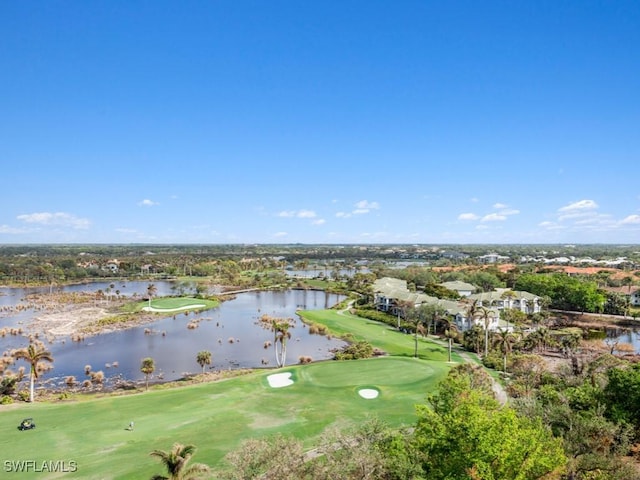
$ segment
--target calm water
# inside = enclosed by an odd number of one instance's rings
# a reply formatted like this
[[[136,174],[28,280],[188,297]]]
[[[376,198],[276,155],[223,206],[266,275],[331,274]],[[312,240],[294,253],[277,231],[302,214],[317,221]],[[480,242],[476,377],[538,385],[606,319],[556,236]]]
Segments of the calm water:
[[[54,369],[40,376],[43,381],[61,385],[65,376],[74,375],[79,382],[86,378],[84,371],[85,365],[91,365],[93,371],[102,370],[109,381],[118,378],[137,380],[145,378],[139,371],[141,360],[146,357],[154,358],[156,366],[154,377],[161,375],[164,380],[180,378],[185,373],[202,371],[196,360],[197,351],[205,350],[212,351],[212,369],[223,369],[247,367],[273,366],[275,362],[273,347],[263,348],[265,341],[273,341],[273,334],[255,324],[262,314],[280,317],[290,317],[296,319],[296,326],[290,330],[292,336],[287,347],[287,364],[296,364],[300,355],[310,356],[315,360],[331,358],[330,350],[344,345],[343,341],[310,334],[295,313],[296,309],[322,309],[331,307],[345,297],[320,291],[291,290],[279,292],[251,292],[238,295],[236,299],[222,303],[219,307],[197,314],[178,314],[160,319],[156,322],[128,330],[91,337],[80,343],[60,338],[47,346],[54,356]],[[0,289],[0,305],[16,305],[26,293],[35,289]],[[117,283],[115,289],[126,295],[145,295],[149,282]],[[0,327],[22,322],[26,324],[38,312],[28,311],[9,317],[0,318]],[[0,351],[26,346],[26,338],[8,336],[0,339]],[[90,291],[105,290],[112,282],[63,287],[65,291]],[[173,285],[169,282],[155,282],[159,296],[171,294]],[[198,319],[198,328],[188,330],[187,323]],[[145,329],[151,329],[151,334],[145,333]],[[118,368],[111,366],[116,361]],[[48,292],[48,288],[38,290]]]

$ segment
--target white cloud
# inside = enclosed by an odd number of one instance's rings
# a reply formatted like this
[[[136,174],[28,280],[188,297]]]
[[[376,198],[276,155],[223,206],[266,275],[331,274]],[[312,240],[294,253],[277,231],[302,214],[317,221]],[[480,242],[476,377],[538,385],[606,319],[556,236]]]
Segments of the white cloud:
[[[378,209],[380,208],[378,202],[368,202],[367,200],[363,200],[361,201],[356,203],[355,206],[358,209],[367,209],[369,210],[374,209]]]
[[[493,206],[494,209],[503,209],[507,207],[507,205],[500,203],[495,203]]]
[[[356,215],[369,213],[372,210],[376,210],[380,208],[378,202],[370,202],[366,200],[363,200],[356,203],[355,206],[356,207],[352,212],[352,214]]]
[[[480,218],[479,216],[473,213],[463,213],[458,216],[458,220],[470,221],[477,220]]]
[[[289,234],[286,232],[278,232],[274,234],[274,237],[278,237],[279,238],[287,236]]]
[[[25,233],[28,231],[26,230],[17,228],[6,225],[0,225],[0,233],[7,234],[20,234]]]
[[[137,233],[137,230],[129,228],[116,228],[115,231],[119,233],[126,233],[128,234]]]
[[[311,210],[301,210],[297,211],[293,210],[294,211],[281,211],[276,215],[280,217],[291,218],[314,218],[317,216],[315,212]]]
[[[317,219],[312,222],[313,225],[322,225],[327,222],[323,219]]]
[[[623,224],[640,224],[640,215],[635,214],[631,215],[630,215],[623,219],[620,223]]]
[[[338,218],[348,218],[352,215],[350,213],[342,212],[337,212],[335,216]]]
[[[507,216],[501,215],[497,213],[493,213],[491,214],[486,215],[480,220],[483,222],[502,221],[506,220]]]
[[[476,197],[474,197],[469,200],[473,203],[478,203],[479,201],[480,200]]]
[[[571,213],[576,212],[582,212],[586,210],[590,210],[597,209],[598,207],[597,203],[592,200],[581,200],[570,204],[560,208],[558,211],[561,212]]]
[[[520,213],[520,211],[516,209],[511,209],[505,208],[505,209],[500,211],[499,213],[502,215],[508,216],[512,215],[516,215]]]
[[[76,229],[88,229],[91,223],[88,219],[80,218],[68,213],[62,212],[50,213],[52,212],[39,212],[37,213],[18,215],[16,219],[29,223],[51,226],[61,226],[70,227]]]
[[[149,199],[143,199],[142,201],[138,202],[138,206],[146,207],[150,207],[155,206],[160,204]]]
[[[300,218],[314,218],[316,217],[316,213],[314,211],[308,210],[302,210],[297,213],[297,217]]]

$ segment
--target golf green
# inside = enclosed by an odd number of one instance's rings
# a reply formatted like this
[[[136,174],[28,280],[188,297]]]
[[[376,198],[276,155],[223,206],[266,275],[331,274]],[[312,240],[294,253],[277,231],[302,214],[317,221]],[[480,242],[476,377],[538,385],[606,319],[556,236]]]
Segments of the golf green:
[[[357,424],[372,416],[378,417],[393,426],[411,425],[415,419],[415,405],[423,402],[450,367],[443,362],[431,362],[413,358],[385,357],[357,361],[330,361],[263,371],[219,382],[166,390],[154,390],[140,394],[56,403],[41,403],[0,407],[0,449],[5,470],[19,466],[16,462],[33,462],[36,467],[21,470],[20,478],[80,478],[87,479],[146,478],[163,472],[163,466],[148,454],[154,449],[169,450],[174,442],[197,445],[194,461],[217,467],[227,452],[238,447],[243,439],[280,433],[302,438],[310,448],[327,428]],[[278,388],[269,385],[269,374],[291,372],[291,384]],[[16,428],[24,417],[33,417],[38,428],[21,432]],[[73,464],[75,472],[43,472],[42,465],[49,470],[55,461],[59,468]],[[376,398],[366,399],[357,393],[362,388],[375,389],[380,393]],[[126,428],[132,420],[135,426],[133,432]]]

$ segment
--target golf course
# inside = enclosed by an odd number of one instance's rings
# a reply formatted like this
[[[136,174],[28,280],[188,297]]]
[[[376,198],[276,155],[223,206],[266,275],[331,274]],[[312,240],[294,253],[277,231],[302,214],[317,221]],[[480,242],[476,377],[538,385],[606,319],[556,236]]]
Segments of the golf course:
[[[172,388],[157,384],[148,390],[126,395],[77,396],[58,402],[19,403],[0,407],[0,447],[4,471],[20,471],[20,478],[73,478],[94,479],[145,478],[164,473],[162,464],[148,454],[154,449],[169,450],[175,442],[195,445],[198,449],[193,461],[209,464],[214,469],[220,466],[226,453],[237,448],[246,438],[270,436],[279,433],[301,438],[310,449],[327,428],[351,426],[372,417],[380,418],[393,427],[411,425],[415,420],[415,405],[423,402],[450,369],[447,351],[441,344],[422,338],[418,338],[418,358],[414,358],[415,338],[382,324],[333,310],[301,311],[304,321],[326,325],[334,336],[349,334],[353,340],[366,340],[388,355],[363,360],[329,361],[260,370],[225,380]],[[23,432],[16,428],[24,418],[32,418],[37,427]],[[454,354],[453,364],[462,359]]]

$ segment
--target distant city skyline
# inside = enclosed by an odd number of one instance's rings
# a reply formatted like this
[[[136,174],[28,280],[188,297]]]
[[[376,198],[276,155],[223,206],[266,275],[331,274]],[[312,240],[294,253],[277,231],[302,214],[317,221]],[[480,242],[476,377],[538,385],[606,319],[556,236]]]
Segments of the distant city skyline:
[[[0,91],[0,160],[2,164],[0,243],[110,243],[503,244],[580,244],[591,243],[640,244],[640,55],[640,4],[636,2],[382,2],[378,1],[276,2],[222,0],[214,2],[73,2],[69,3],[11,2],[0,5]]]

